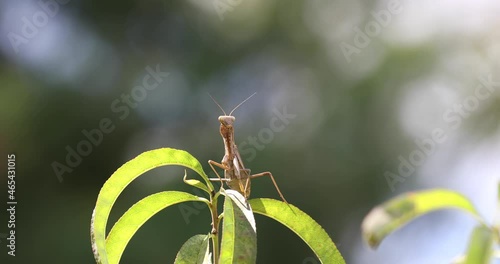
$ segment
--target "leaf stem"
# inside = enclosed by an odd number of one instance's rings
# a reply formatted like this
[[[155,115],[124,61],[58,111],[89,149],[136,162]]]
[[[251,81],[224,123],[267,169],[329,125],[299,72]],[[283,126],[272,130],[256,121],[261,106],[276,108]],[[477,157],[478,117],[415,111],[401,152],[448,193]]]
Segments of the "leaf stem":
[[[212,220],[212,232],[211,230],[212,235],[213,251],[213,256],[214,264],[218,264],[219,258],[219,221],[220,221],[217,210],[218,195],[212,192],[210,200],[210,208]]]

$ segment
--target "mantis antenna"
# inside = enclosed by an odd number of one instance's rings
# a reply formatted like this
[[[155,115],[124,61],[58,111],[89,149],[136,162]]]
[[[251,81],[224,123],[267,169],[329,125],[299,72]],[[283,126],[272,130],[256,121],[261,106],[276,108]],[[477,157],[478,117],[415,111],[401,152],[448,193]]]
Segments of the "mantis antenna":
[[[247,98],[235,107],[229,114],[231,116],[234,111],[240,106],[256,94],[256,92],[254,93]]]
[[[256,92],[255,92],[235,107],[229,114],[230,117],[234,111],[240,106],[248,100],[255,95],[256,95]],[[213,97],[210,93],[208,93],[211,98],[221,110],[224,114],[224,115],[228,116],[227,115],[226,113],[220,105]]]
[[[210,93],[208,93],[211,98],[221,110],[224,114],[224,115],[228,116],[227,115],[223,109],[218,103],[212,96]]]

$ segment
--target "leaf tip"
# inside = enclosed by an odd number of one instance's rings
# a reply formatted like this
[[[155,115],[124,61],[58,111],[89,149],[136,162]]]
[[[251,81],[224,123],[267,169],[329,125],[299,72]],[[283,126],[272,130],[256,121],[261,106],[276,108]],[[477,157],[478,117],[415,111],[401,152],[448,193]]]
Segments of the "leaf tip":
[[[361,225],[363,236],[364,239],[371,248],[376,249],[379,245],[383,237],[380,236],[381,229],[389,222],[391,221],[392,217],[382,207],[378,206],[373,209],[370,212],[364,219]]]

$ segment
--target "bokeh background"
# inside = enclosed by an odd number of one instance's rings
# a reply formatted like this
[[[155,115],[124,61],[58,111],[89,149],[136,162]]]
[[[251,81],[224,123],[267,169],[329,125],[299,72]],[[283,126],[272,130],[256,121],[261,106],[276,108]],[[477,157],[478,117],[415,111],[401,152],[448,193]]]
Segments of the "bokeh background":
[[[187,150],[200,160],[208,173],[207,159],[220,160],[224,154],[217,119],[221,112],[207,94],[212,94],[227,111],[253,93],[258,94],[235,111],[237,144],[247,146],[243,159],[252,171],[272,171],[287,199],[309,214],[325,228],[349,263],[447,263],[464,252],[474,221],[467,215],[453,210],[433,213],[419,219],[392,235],[374,252],[361,241],[360,226],[363,217],[376,205],[400,193],[428,188],[449,188],[467,195],[489,221],[493,221],[496,209],[496,188],[500,170],[500,74],[498,64],[500,57],[500,3],[493,0],[387,1],[334,0],[282,1],[272,0],[106,1],[52,0],[30,1],[2,0],[0,6],[0,141],[2,202],[6,201],[6,157],[9,152],[17,154],[17,257],[7,257],[4,238],[0,237],[2,263],[93,263],[89,231],[91,215],[100,187],[120,165],[144,151],[164,147]],[[138,231],[126,249],[121,263],[171,263],[183,242],[192,235],[210,231],[208,210],[202,209],[186,217],[177,206],[160,213]],[[313,254],[301,240],[284,227],[258,215],[258,263],[318,263]],[[147,195],[164,190],[193,191],[181,181],[181,168],[161,168],[150,172],[131,184],[120,197],[113,210],[108,227],[131,205]],[[58,176],[53,167],[56,162],[64,165],[69,148],[74,149],[87,138],[83,132],[97,129],[107,117],[115,128],[77,164]],[[435,129],[442,129],[447,140],[436,145],[414,166],[415,171],[400,181],[389,183],[386,177],[388,172],[397,174],[402,158],[408,160],[422,140],[431,139]],[[269,179],[258,179],[253,182],[252,196],[279,198]],[[281,130],[269,134],[272,119],[284,111],[291,115]],[[142,89],[144,77],[161,81],[151,90]],[[7,215],[1,210],[1,223],[6,223]],[[0,224],[0,233],[7,233],[6,224]],[[258,146],[252,146],[250,137],[256,137]],[[165,73],[151,75],[155,69]]]

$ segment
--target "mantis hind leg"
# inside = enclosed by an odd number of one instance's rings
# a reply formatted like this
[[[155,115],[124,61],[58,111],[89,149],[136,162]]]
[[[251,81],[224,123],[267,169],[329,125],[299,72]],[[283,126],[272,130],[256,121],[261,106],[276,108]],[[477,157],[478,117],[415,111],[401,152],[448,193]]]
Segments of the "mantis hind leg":
[[[263,172],[261,173],[250,175],[248,179],[252,179],[264,176],[269,176],[271,179],[279,195],[284,202],[288,204],[287,200],[285,199],[280,190],[271,172]]]
[[[244,188],[243,187],[244,193],[244,197],[248,199],[249,196],[251,191],[250,188],[250,181],[251,175],[250,177],[251,170],[249,169],[245,169],[241,171],[244,171],[246,177]],[[241,185],[241,180],[240,183]],[[244,186],[239,186],[242,187]]]

